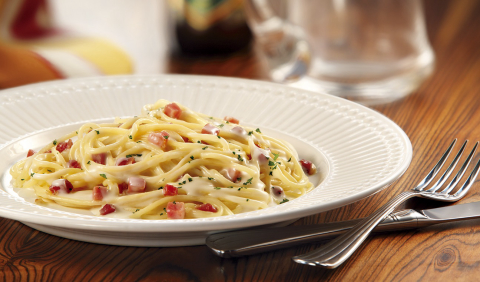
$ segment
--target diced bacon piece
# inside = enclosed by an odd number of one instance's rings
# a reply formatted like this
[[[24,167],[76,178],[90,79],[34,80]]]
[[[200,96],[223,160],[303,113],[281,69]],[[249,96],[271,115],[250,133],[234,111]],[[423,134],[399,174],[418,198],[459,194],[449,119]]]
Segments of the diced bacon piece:
[[[103,186],[96,186],[93,188],[92,195],[93,200],[98,201],[104,200],[103,199],[107,192],[108,192],[107,187]]]
[[[239,126],[236,126],[232,128],[231,131],[236,134],[240,136],[244,137],[248,134],[247,133],[243,127]]]
[[[307,160],[303,159],[302,159],[299,161],[303,169],[307,174],[312,175],[316,173],[316,169],[315,165],[311,162]]]
[[[70,139],[67,141],[58,143],[56,146],[56,150],[61,153],[62,152],[67,149],[70,149],[72,147],[73,143],[71,139]]]
[[[203,134],[210,134],[219,136],[218,135],[220,131],[219,128],[218,128],[214,126],[209,123],[207,123],[203,128],[201,132]]]
[[[233,117],[227,116],[226,117],[225,115],[224,120],[229,122],[230,123],[239,124],[239,120]]]
[[[224,172],[223,175],[230,181],[235,183],[235,182],[239,181],[239,178],[241,178],[241,171],[234,168],[229,168],[225,170],[222,171]]]
[[[166,105],[164,109],[164,113],[168,116],[172,118],[179,119],[180,115],[181,117],[182,112],[181,108],[175,103],[171,103],[167,105]]]
[[[276,186],[272,186],[271,189],[272,194],[277,197],[281,197],[284,193],[284,190],[280,187]]]
[[[213,204],[207,203],[203,203],[205,204],[197,205],[195,208],[199,210],[210,212],[217,212],[217,208],[212,205]]]
[[[262,149],[255,147],[254,148],[252,158],[258,160],[259,165],[261,166],[268,165],[268,156],[269,154],[267,150]]]
[[[34,150],[30,149],[29,150],[27,154],[27,157],[29,157],[35,154],[36,152]]]
[[[92,160],[96,163],[104,165],[106,164],[106,159],[107,155],[104,151],[104,153],[94,154],[92,154]]]
[[[170,219],[184,219],[185,217],[185,210],[184,203],[182,202],[168,202],[166,207],[167,217]]]
[[[69,160],[69,162],[67,164],[68,167],[71,168],[76,168],[80,169],[81,167],[80,163],[79,163],[75,160]]]
[[[133,193],[145,192],[146,187],[146,183],[145,179],[139,177],[133,176],[128,178],[128,192],[135,192]]]
[[[105,204],[100,210],[100,215],[105,215],[115,212],[116,209],[114,205],[109,204]]]
[[[132,164],[136,163],[135,162],[135,158],[133,157],[127,157],[129,158],[123,157],[125,158],[121,158],[117,159],[116,164],[116,166],[122,166]]]
[[[66,193],[70,193],[73,189],[73,186],[68,180],[64,179],[58,179],[54,181],[53,181],[49,188],[50,191],[55,195],[62,192]]]
[[[128,190],[128,183],[124,182],[122,183],[120,183],[118,184],[119,194],[121,194],[125,191]]]
[[[166,196],[174,196],[178,194],[178,190],[175,186],[168,184],[167,183],[163,189],[163,195]]]
[[[159,132],[151,132],[148,136],[148,141],[153,144],[160,147],[160,148],[164,149],[166,148],[169,136],[169,135],[166,131],[163,131]]]
[[[193,143],[190,141],[189,140],[187,137],[182,136],[183,141],[186,143]]]

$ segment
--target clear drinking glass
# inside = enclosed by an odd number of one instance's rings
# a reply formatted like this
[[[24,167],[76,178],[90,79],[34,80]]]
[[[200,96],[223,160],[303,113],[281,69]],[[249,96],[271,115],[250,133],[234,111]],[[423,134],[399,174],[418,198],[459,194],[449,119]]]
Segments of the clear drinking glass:
[[[250,26],[268,63],[272,80],[305,89],[325,92],[369,105],[390,102],[412,93],[432,72],[434,65],[434,54],[427,37],[421,0],[269,0],[245,0],[247,15]],[[278,10],[282,11],[280,16]]]

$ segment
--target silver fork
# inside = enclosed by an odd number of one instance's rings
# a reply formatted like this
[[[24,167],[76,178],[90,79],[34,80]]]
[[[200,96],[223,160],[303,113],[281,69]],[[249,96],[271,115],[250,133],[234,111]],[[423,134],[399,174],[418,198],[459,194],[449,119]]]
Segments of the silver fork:
[[[452,180],[442,191],[438,191],[448,178],[459,161],[468,141],[465,141],[461,148],[444,173],[434,185],[429,189],[425,189],[435,177],[445,163],[457,140],[455,139],[432,170],[428,174],[416,187],[411,190],[402,193],[392,199],[371,215],[360,222],[347,232],[328,243],[318,249],[308,253],[294,257],[293,260],[298,263],[329,268],[336,268],[351,256],[376,226],[392,212],[395,208],[408,199],[415,197],[419,197],[448,202],[455,202],[462,198],[469,190],[478,174],[480,163],[480,159],[477,163],[466,181],[455,193],[450,194],[462,177],[467,169],[476,151],[479,142],[477,142],[460,169]]]

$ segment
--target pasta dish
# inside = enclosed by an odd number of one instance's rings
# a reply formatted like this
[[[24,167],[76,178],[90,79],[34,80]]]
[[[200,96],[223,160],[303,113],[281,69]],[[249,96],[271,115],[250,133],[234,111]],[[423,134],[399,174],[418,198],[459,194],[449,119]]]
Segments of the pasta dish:
[[[299,158],[290,144],[262,133],[261,129],[240,125],[238,120],[232,117],[218,118],[195,112],[178,103],[161,100],[144,106],[140,115],[128,118],[117,118],[110,124],[85,123],[76,131],[54,140],[36,152],[30,149],[26,158],[19,161],[10,170],[13,187],[34,189],[38,204],[54,203],[66,207],[91,210],[94,215],[146,219],[181,219],[215,217],[253,211],[284,203],[303,195],[314,187],[307,177],[317,172],[313,162]]]

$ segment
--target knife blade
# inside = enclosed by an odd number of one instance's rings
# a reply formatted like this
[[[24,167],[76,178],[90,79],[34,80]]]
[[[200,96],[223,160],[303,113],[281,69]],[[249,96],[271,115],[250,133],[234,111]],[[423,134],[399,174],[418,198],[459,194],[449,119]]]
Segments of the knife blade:
[[[322,240],[328,239],[341,234],[349,229],[362,220],[361,219],[347,221],[310,225],[279,227],[259,229],[254,228],[245,230],[234,231],[215,233],[208,236],[206,240],[206,244],[216,255],[226,258],[245,256],[278,249],[295,246],[301,244],[315,242]],[[480,217],[480,202],[471,202],[473,203],[461,204],[438,208],[422,210],[407,209],[392,213],[375,228],[373,232],[380,232],[398,230],[405,230],[419,228],[441,223],[478,218]]]

